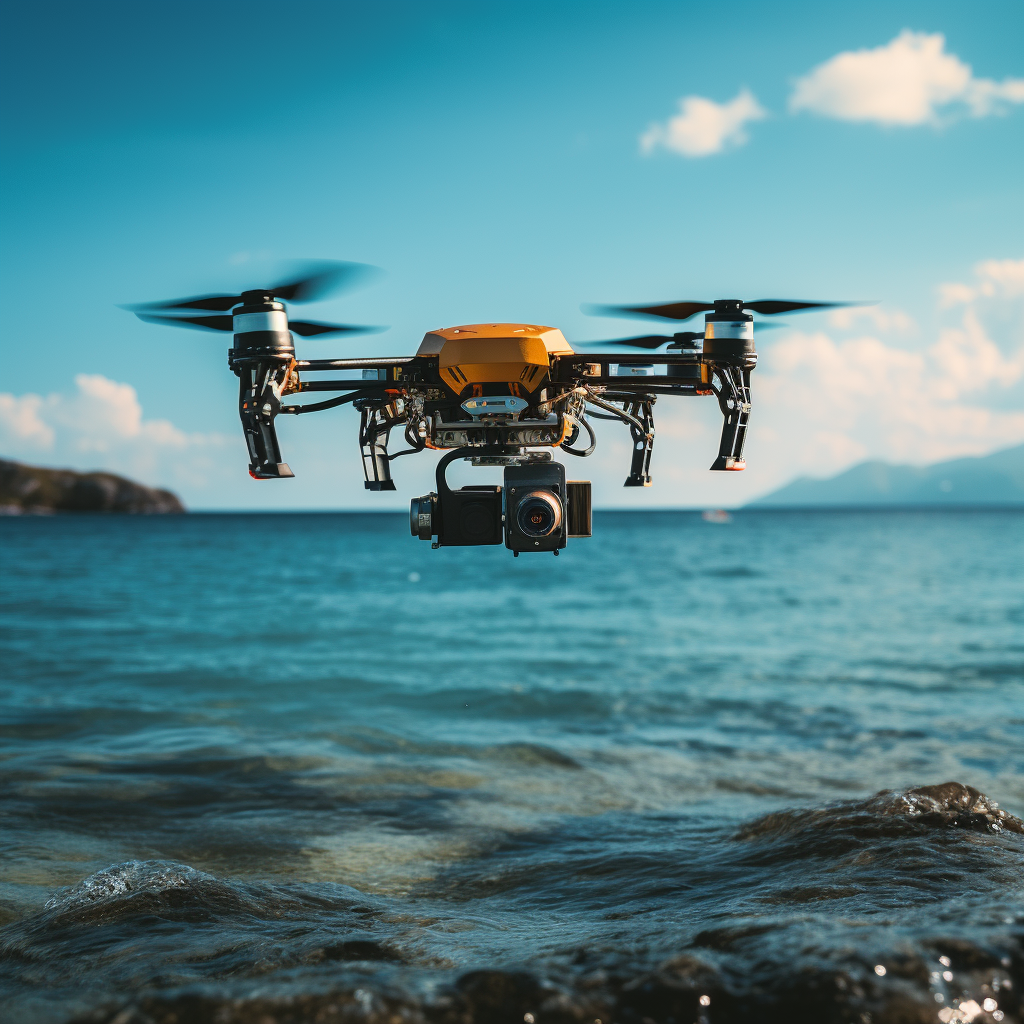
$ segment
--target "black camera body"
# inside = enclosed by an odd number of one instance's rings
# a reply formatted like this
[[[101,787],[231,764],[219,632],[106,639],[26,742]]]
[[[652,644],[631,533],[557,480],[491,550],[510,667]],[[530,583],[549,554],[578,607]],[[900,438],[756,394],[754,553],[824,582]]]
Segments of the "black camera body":
[[[566,546],[568,537],[589,537],[591,533],[591,486],[589,481],[567,481],[564,465],[551,461],[530,461],[505,456],[504,486],[470,486],[455,490],[448,488],[445,478],[446,466],[457,456],[467,457],[466,450],[458,450],[445,456],[437,466],[438,492],[411,500],[411,533],[423,540],[436,539],[433,546],[469,546],[504,543],[516,556],[523,551],[558,551]]]
[[[504,471],[504,504],[505,546],[514,552],[558,550],[566,546],[568,534],[565,467],[560,463],[548,462],[509,466]]]

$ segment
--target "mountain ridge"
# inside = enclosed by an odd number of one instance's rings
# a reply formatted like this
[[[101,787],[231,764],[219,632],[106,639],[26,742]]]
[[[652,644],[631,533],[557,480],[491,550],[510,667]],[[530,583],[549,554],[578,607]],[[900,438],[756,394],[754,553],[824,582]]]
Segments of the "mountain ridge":
[[[823,479],[801,477],[768,494],[747,504],[745,508],[933,506],[1024,506],[1024,444],[982,456],[968,456],[923,466],[890,463],[879,460],[862,462],[835,476]]]

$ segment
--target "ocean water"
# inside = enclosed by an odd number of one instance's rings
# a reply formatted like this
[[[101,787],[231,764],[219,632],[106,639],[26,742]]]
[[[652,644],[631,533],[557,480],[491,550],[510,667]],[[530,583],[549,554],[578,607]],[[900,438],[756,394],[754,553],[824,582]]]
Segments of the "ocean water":
[[[12,1022],[377,1021],[406,1023],[795,1021],[1024,1021],[1024,666],[1024,512],[742,512],[720,525],[692,513],[598,513],[592,540],[574,540],[563,554],[513,557],[502,548],[430,550],[398,515],[223,515],[25,518],[0,520],[0,1018]]]

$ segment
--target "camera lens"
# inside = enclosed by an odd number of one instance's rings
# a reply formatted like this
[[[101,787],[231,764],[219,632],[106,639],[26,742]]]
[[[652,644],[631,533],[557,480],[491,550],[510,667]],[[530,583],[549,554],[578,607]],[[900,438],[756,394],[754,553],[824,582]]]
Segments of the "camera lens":
[[[555,495],[547,491],[535,491],[526,495],[519,504],[516,516],[517,525],[524,535],[536,538],[546,537],[560,527],[562,518],[561,503]]]
[[[433,516],[435,495],[431,494],[412,499],[410,517],[411,534],[418,537],[422,540],[430,540],[434,531]]]

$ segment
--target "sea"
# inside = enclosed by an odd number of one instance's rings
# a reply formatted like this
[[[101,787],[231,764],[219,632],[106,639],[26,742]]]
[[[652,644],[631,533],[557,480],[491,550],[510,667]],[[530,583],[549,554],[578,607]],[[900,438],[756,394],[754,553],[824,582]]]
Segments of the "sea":
[[[710,1024],[714,1022],[1019,1023],[1024,1012],[1024,510],[745,511],[706,519],[696,512],[597,512],[592,539],[573,539],[562,553],[513,556],[502,547],[430,549],[398,514],[227,514],[7,517],[0,524],[0,1018],[8,1024],[286,1024],[340,1022],[414,1024]]]

